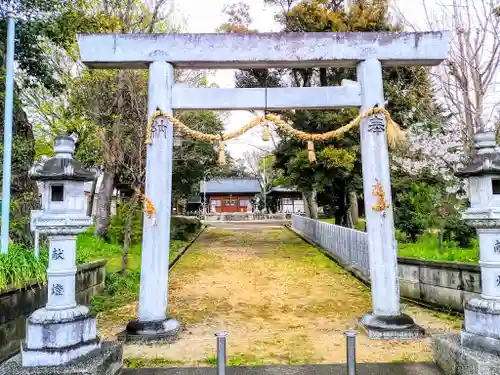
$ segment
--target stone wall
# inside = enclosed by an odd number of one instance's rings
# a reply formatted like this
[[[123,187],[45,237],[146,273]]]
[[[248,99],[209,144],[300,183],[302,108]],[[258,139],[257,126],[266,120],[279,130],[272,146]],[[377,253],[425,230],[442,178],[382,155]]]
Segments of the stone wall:
[[[430,305],[439,307],[455,311],[463,312],[463,308],[464,302],[474,296],[479,296],[481,289],[480,267],[476,264],[445,262],[400,257],[398,260],[398,272],[401,296]]]
[[[44,306],[47,301],[47,287],[33,283],[22,289],[7,289],[0,294],[0,363],[16,353],[20,350],[20,342],[25,336],[26,320],[32,312]],[[79,265],[76,277],[76,299],[79,304],[89,305],[92,297],[97,294],[101,293],[104,289],[106,272],[105,268],[106,262],[105,260],[98,261]]]

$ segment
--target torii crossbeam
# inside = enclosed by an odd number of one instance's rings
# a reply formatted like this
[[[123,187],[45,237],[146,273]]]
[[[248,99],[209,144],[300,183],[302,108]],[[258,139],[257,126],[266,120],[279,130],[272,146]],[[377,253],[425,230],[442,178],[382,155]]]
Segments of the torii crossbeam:
[[[329,108],[360,105],[362,112],[376,105],[384,106],[382,66],[436,66],[447,57],[451,36],[450,32],[428,32],[424,33],[310,33],[178,34],[78,35],[78,41],[83,62],[92,68],[149,69],[149,89],[148,114],[152,115],[158,107],[169,114],[174,109],[246,109]],[[411,318],[401,313],[397,272],[397,245],[395,240],[391,195],[390,172],[385,125],[384,121],[373,124],[371,116],[360,123],[365,210],[368,231],[373,312],[365,315],[361,322],[371,338],[408,338],[419,337],[423,331]],[[129,336],[166,340],[172,340],[180,327],[177,321],[166,318],[168,283],[168,252],[170,237],[172,154],[173,135],[172,126],[167,126],[166,132],[158,132],[147,152],[146,194],[156,207],[155,224],[145,216],[144,224],[138,321],[130,322],[127,329]],[[309,68],[314,67],[357,67],[358,82],[335,87],[307,88],[271,88],[267,93],[262,89],[224,89],[190,88],[174,84],[173,68],[203,69],[230,68]],[[372,193],[374,185],[385,195],[384,210],[376,210],[378,197]]]

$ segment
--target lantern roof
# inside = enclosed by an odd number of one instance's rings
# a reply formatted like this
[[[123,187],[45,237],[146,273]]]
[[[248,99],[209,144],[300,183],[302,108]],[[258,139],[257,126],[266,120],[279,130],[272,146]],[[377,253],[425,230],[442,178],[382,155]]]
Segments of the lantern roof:
[[[42,181],[59,180],[82,181],[92,181],[95,177],[95,173],[84,169],[80,162],[74,159],[73,156],[75,149],[75,140],[70,136],[63,135],[65,136],[57,136],[54,141],[54,151],[56,155],[44,162],[35,164],[31,169],[29,173],[31,179]]]
[[[500,154],[496,149],[496,133],[493,131],[480,131],[473,136],[473,145],[475,152],[470,161],[464,168],[456,172],[456,176],[463,177],[476,176],[496,174],[500,174]]]

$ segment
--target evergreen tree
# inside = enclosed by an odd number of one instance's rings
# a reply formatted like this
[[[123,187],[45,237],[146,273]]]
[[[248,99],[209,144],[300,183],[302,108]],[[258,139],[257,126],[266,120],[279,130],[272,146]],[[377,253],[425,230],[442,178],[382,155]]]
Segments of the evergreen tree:
[[[281,134],[282,139],[276,154],[276,167],[282,169],[289,184],[297,187],[310,196],[317,193],[317,202],[333,212],[337,224],[350,225],[348,210],[354,194],[362,196],[361,163],[358,130],[342,136],[342,138],[315,144],[317,162],[312,164],[308,161],[304,143]],[[342,1],[308,0],[303,1],[279,0],[267,1],[280,6],[277,18],[281,23],[285,32],[401,31],[401,27],[391,24],[388,17],[388,0],[362,0],[354,2],[346,13]],[[386,106],[395,121],[405,128],[415,124],[426,127],[434,127],[439,126],[441,115],[440,109],[434,104],[432,88],[425,68],[403,67],[401,68],[385,68],[383,72]],[[319,69],[293,69],[285,71],[270,71],[266,74],[262,71],[242,71],[236,74],[237,87],[257,87],[272,86],[266,79],[270,75],[273,79],[272,84],[299,86],[329,86],[340,85],[343,79],[356,80],[356,69],[321,68]],[[358,109],[346,108],[337,110],[321,111],[301,110],[282,112],[281,116],[292,122],[295,128],[313,133],[321,133],[336,129],[348,123],[359,113]]]

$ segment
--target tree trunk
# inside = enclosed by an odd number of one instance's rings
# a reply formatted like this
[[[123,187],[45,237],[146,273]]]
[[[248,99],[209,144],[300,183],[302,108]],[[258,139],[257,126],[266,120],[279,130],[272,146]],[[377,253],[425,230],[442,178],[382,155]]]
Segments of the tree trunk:
[[[335,215],[335,224],[341,226],[348,227],[352,227],[352,223],[349,217],[348,199],[347,195],[347,191],[344,189],[342,194],[338,202],[338,210],[336,210]]]
[[[441,255],[444,251],[443,241],[444,239],[444,220],[443,223],[440,223],[439,230],[439,235],[438,233],[439,239],[439,251]]]
[[[125,226],[124,241],[123,245],[122,254],[121,274],[124,275],[127,273],[128,265],[128,257],[129,249],[131,241],[131,233],[132,227],[133,217],[135,213],[135,195],[131,202],[127,215]]]
[[[97,177],[93,180],[90,194],[89,201],[87,207],[87,216],[92,217],[94,203],[96,192],[98,176],[95,176]]]
[[[303,192],[303,196],[304,206],[306,216],[313,219],[317,219],[318,217],[317,207],[316,202],[316,193],[314,190],[312,191]]]
[[[94,234],[97,236],[102,236],[106,235],[108,228],[110,220],[111,212],[111,203],[114,187],[114,173],[109,171],[105,170],[103,174],[98,200],[98,205],[96,215],[96,222]]]
[[[350,192],[349,195],[349,199],[350,215],[353,227],[357,226],[359,222],[359,212],[358,201],[356,192]]]

